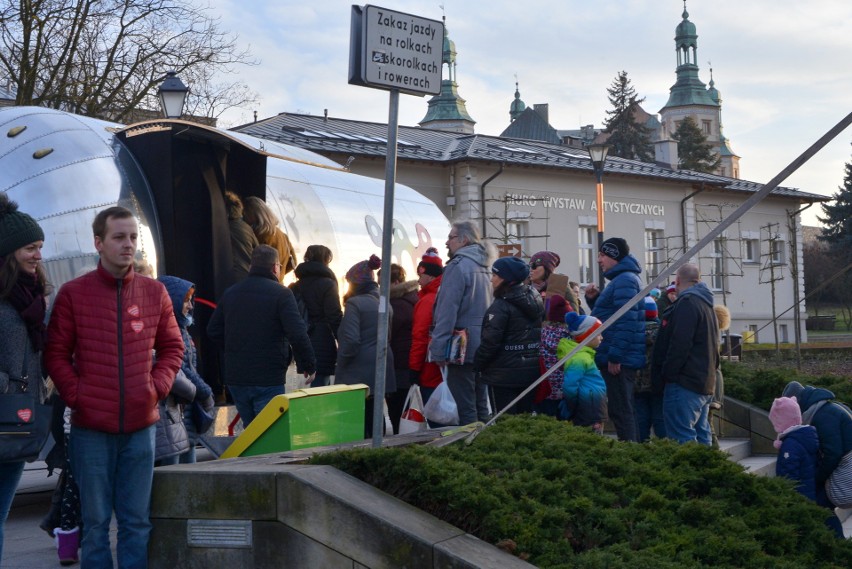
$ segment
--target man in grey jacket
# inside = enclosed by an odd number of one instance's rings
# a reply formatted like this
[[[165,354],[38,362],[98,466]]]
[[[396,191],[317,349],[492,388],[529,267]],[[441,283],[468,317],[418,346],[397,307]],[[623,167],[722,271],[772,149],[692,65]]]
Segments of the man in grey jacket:
[[[467,220],[453,223],[446,244],[451,258],[444,270],[442,283],[435,301],[432,338],[429,350],[431,360],[446,371],[446,381],[458,407],[460,425],[488,419],[487,395],[485,387],[476,381],[473,369],[473,356],[479,347],[483,318],[493,299],[491,283],[491,264],[495,255],[482,240],[474,222]],[[464,364],[460,365],[447,363],[447,347],[456,329],[466,329],[468,336]]]

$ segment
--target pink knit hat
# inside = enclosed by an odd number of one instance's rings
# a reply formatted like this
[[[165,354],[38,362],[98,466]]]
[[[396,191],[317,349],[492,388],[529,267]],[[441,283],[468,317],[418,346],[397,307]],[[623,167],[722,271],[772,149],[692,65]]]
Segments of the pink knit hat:
[[[801,411],[795,398],[787,397],[775,398],[769,413],[769,418],[779,436],[773,444],[778,449],[781,445],[780,436],[793,427],[801,425],[802,420]]]

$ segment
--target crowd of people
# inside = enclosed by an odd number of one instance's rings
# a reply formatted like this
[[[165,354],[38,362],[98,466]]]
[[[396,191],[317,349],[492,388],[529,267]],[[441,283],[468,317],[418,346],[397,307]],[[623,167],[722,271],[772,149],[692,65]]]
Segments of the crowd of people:
[[[602,433],[610,420],[620,441],[643,442],[653,436],[712,445],[711,408],[722,404],[719,335],[731,320],[726,308],[717,306],[696,265],[688,263],[677,269],[674,282],[637,303],[633,300],[642,288],[641,266],[624,238],[612,237],[601,243],[597,259],[607,286],[587,285],[581,297],[580,285],[555,272],[562,259],[553,251],[538,251],[526,262],[517,257],[498,258],[473,221],[454,221],[446,239],[447,261],[434,246],[418,259],[416,279],[408,279],[404,267],[390,263],[389,322],[384,394],[375,394],[376,358],[381,302],[376,274],[384,265],[376,254],[354,264],[344,275],[348,287],[341,300],[331,250],[323,245],[307,246],[301,263],[272,211],[262,200],[226,192],[223,198],[229,217],[233,262],[230,287],[221,295],[205,331],[221,355],[222,379],[246,427],[272,398],[285,392],[284,374],[293,361],[306,386],[367,383],[364,435],[371,438],[373,406],[386,404],[395,430],[410,386],[418,385],[425,402],[443,382],[457,405],[459,425],[489,420],[496,411],[544,414]],[[112,567],[108,528],[114,514],[118,524],[117,556],[121,567],[146,567],[151,489],[154,465],[194,462],[197,439],[209,428],[215,394],[200,371],[192,335],[195,284],[174,274],[151,279],[145,264],[135,264],[139,227],[131,211],[119,206],[99,211],[92,226],[98,266],[59,288],[48,320],[46,296],[52,292],[40,262],[45,235],[36,221],[0,192],[0,393],[13,392],[20,375],[29,382],[21,388],[48,400],[48,375],[57,394],[54,405],[65,408],[63,473],[54,504],[41,527],[56,537],[62,564],[76,564],[80,547],[85,565]],[[822,488],[852,444],[852,414],[825,390],[790,384],[769,415],[779,434],[779,474],[796,479],[800,491],[827,508],[834,506]],[[24,461],[0,461],[0,515],[5,522]],[[572,356],[534,389],[533,382],[571,352]],[[598,329],[619,310],[623,313],[601,334]],[[281,285],[285,274],[293,270],[296,280],[288,287]],[[826,521],[837,532],[838,521]]]

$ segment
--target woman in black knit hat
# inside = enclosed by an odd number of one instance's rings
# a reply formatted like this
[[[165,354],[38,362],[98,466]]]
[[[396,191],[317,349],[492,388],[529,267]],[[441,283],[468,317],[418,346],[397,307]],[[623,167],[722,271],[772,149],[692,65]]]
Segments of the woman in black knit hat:
[[[19,211],[17,204],[4,193],[0,193],[0,339],[0,393],[28,391],[38,394],[43,402],[46,396],[46,389],[42,380],[41,355],[45,341],[46,296],[49,292],[49,286],[41,263],[44,234],[40,226],[31,216]],[[0,543],[0,558],[2,558],[2,531],[24,467],[24,460],[11,462],[0,462]],[[28,385],[19,385],[15,378],[28,378]]]

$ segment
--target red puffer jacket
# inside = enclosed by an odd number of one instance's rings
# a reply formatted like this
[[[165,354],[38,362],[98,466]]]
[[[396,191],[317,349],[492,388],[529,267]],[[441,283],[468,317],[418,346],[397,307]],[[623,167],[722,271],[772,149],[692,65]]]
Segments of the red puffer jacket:
[[[436,364],[426,361],[430,337],[429,333],[433,318],[433,309],[438,289],[441,283],[440,276],[417,292],[420,298],[414,307],[412,331],[412,341],[409,359],[409,368],[420,372],[420,384],[425,387],[437,387],[442,381],[440,369]]]
[[[48,328],[48,340],[44,357],[45,365],[62,398],[72,410],[72,425],[109,433],[131,433],[152,425],[158,420],[157,402],[168,394],[182,361],[184,346],[173,312],[172,303],[163,285],[155,280],[135,275],[132,270],[122,279],[117,279],[99,265],[97,269],[63,285],[55,299]],[[152,366],[152,350],[156,350],[157,360]]]

